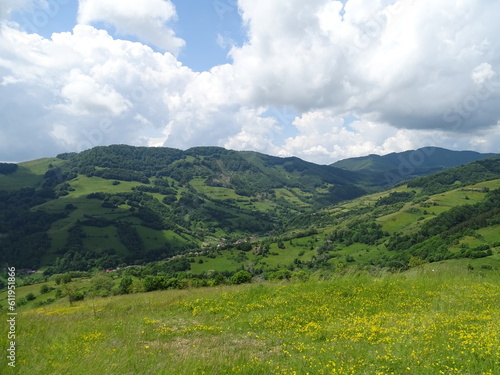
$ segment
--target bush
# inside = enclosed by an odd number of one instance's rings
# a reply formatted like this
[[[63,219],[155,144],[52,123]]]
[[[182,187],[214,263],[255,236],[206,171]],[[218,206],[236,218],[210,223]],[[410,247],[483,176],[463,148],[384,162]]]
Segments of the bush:
[[[121,280],[118,287],[118,293],[121,294],[126,294],[130,293],[132,284],[133,282],[132,278],[129,276],[124,276]]]
[[[290,270],[279,270],[269,275],[269,280],[284,280],[284,279],[288,280],[290,279],[292,274]]]
[[[70,302],[72,302],[84,300],[84,293],[80,291],[78,291],[74,293],[69,295]]]
[[[192,279],[186,279],[187,282],[189,287],[194,288],[198,288],[207,286],[207,284],[206,280],[194,278],[190,278]]]
[[[167,289],[181,289],[183,286],[179,279],[174,277],[167,280],[166,281],[165,285]]]
[[[147,275],[143,282],[143,287],[145,292],[148,292],[158,290],[166,289],[166,281],[164,277],[162,276],[155,276]]]
[[[54,302],[55,300],[54,298],[50,298],[44,301],[39,301],[34,303],[34,307],[41,307],[45,305],[47,305]]]
[[[226,281],[223,275],[219,273],[218,273],[209,281],[209,285],[211,286],[215,286],[220,285],[225,283]]]
[[[34,294],[35,293],[28,293],[30,294],[26,295],[26,297],[25,297],[27,301],[31,301],[37,298],[36,297]]]
[[[45,294],[51,291],[51,288],[47,287],[49,286],[45,284],[40,287],[40,294]]]
[[[0,163],[0,174],[4,174],[6,175],[14,173],[18,168],[18,166],[17,164],[9,163]]]
[[[248,272],[243,270],[234,274],[230,279],[231,284],[232,284],[236,285],[250,282],[252,278],[252,275]]]
[[[113,280],[110,276],[103,274],[101,274],[96,276],[91,279],[92,290],[97,294],[103,297],[109,296],[109,295],[114,284]]]
[[[306,272],[302,270],[295,272],[292,275],[292,279],[294,280],[298,280],[302,282],[304,282],[308,281],[310,275]]]
[[[61,278],[59,282],[60,283],[66,284],[72,281],[72,277],[70,273],[66,273],[66,274],[61,275]],[[57,280],[56,278],[56,282],[57,284]]]

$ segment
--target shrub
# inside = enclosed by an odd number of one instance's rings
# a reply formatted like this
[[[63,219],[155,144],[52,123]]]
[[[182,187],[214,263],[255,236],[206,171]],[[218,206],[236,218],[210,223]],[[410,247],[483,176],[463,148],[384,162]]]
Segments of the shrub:
[[[218,273],[210,280],[209,285],[211,286],[215,286],[220,285],[225,283],[226,281],[223,275],[219,273]]]
[[[279,270],[269,275],[269,280],[284,280],[284,279],[288,280],[290,279],[292,274],[291,271],[286,269],[287,270]]]
[[[66,273],[66,274],[61,275],[60,283],[66,284],[72,281],[72,277],[70,273]],[[57,284],[57,279],[56,282]]]
[[[252,276],[249,272],[242,270],[233,275],[230,279],[231,284],[232,284],[236,285],[250,282],[252,278]]]
[[[79,291],[78,291],[74,293],[69,295],[69,298],[71,302],[79,301],[84,300],[84,298],[85,296],[83,292]]]
[[[40,287],[40,294],[45,294],[51,291],[51,288],[47,287],[49,286],[45,284]]]
[[[166,289],[166,282],[165,277],[161,276],[153,276],[149,275],[144,279],[143,284],[144,291],[148,292],[157,290],[161,290]]]
[[[92,278],[91,282],[92,286],[92,290],[97,294],[103,297],[109,296],[109,295],[114,284],[113,280],[110,276],[103,274],[96,276]]]
[[[310,275],[306,272],[302,270],[295,272],[292,275],[292,279],[294,280],[298,280],[302,282],[308,281]]]
[[[121,294],[126,294],[130,293],[132,284],[133,282],[132,278],[129,276],[124,276],[121,280],[118,287],[118,293]]]

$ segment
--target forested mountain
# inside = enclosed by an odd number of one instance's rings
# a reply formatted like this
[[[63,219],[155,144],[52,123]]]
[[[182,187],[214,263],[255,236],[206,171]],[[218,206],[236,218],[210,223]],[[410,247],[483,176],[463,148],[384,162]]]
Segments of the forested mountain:
[[[170,178],[182,184],[189,182],[195,177],[207,179],[207,185],[234,189],[239,194],[249,196],[256,193],[284,187],[297,188],[313,193],[319,186],[356,184],[360,181],[360,176],[354,173],[336,168],[309,163],[297,158],[279,158],[253,152],[238,152],[215,147],[199,147],[183,151],[166,148],[151,148],[116,145],[107,147],[99,147],[77,154],[63,154],[58,157],[68,160],[63,170],[111,179],[115,178],[148,183],[150,177],[165,177]],[[331,197],[335,200],[344,198]]]
[[[277,158],[253,152],[237,152],[214,147],[195,148],[185,151],[166,148],[151,148],[117,145],[106,147],[99,147],[79,153],[60,154],[54,159],[42,160],[16,166],[4,165],[5,176],[0,176],[0,231],[3,262],[14,261],[20,266],[34,268],[57,262],[59,268],[113,267],[118,264],[149,261],[199,247],[203,243],[217,242],[222,238],[234,238],[269,233],[280,227],[283,219],[291,215],[360,196],[367,192],[357,184],[362,180],[356,173],[306,162],[297,158]]]
[[[412,150],[399,153],[393,153],[381,156],[372,154],[367,156],[345,159],[332,164],[332,166],[349,171],[358,172],[371,175],[376,173],[385,175],[388,181],[393,183],[404,180],[408,180],[414,177],[427,175],[450,168],[463,165],[478,160],[493,156],[495,154],[487,154],[470,151],[453,151],[436,147],[427,147],[416,150]]]
[[[413,261],[434,261],[453,257],[494,256],[496,241],[487,233],[495,233],[498,217],[498,193],[500,174],[500,158],[493,157],[400,184],[386,191],[382,187],[387,184],[384,173],[355,172],[307,162],[297,158],[278,158],[254,152],[239,152],[213,147],[194,148],[186,151],[164,148],[151,148],[116,145],[14,165],[0,165],[0,240],[2,264],[15,264],[19,268],[44,269],[47,274],[70,271],[114,268],[120,265],[141,264],[189,253],[204,253],[205,266],[195,266],[181,258],[167,267],[168,273],[209,269],[224,271],[250,263],[254,272],[281,266],[300,268],[335,267],[339,262],[396,268],[406,267]],[[478,241],[461,240],[478,234]]]

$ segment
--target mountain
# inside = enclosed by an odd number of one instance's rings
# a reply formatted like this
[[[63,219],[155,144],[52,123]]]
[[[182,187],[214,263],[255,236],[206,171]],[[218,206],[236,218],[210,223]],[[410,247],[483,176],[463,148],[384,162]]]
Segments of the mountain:
[[[500,176],[500,157],[493,157],[406,182],[386,190],[375,184],[377,173],[347,171],[336,167],[313,164],[297,158],[278,158],[254,152],[239,152],[213,147],[194,148],[186,151],[166,148],[152,148],[115,145],[15,165],[0,165],[0,262],[21,268],[42,269],[48,274],[111,268],[132,264],[140,264],[182,256],[162,267],[164,274],[187,271],[204,273],[210,270],[234,272],[245,265],[255,273],[272,271],[281,266],[301,269],[336,268],[339,263],[394,268],[407,266],[413,257],[427,262],[458,256],[491,256],[476,247],[493,246],[496,242],[497,194]],[[184,254],[204,253],[201,265]],[[446,235],[456,228],[460,228],[450,244]],[[462,226],[474,226],[473,232],[464,235]],[[478,241],[462,240],[460,236],[470,237],[472,233]],[[455,218],[446,212],[458,210]],[[472,252],[466,253],[466,244]],[[444,236],[442,241],[435,236]]]
[[[358,184],[361,179],[359,174],[324,165],[318,165],[295,158],[279,158],[252,152],[239,152],[213,147],[194,148],[186,151],[167,148],[152,148],[116,145],[107,147],[99,147],[79,153],[66,153],[51,159],[43,159],[13,166],[5,165],[0,171],[0,244],[3,249],[1,262],[15,262],[19,267],[34,268],[55,264],[58,269],[89,269],[93,267],[114,267],[118,265],[149,261],[200,248],[204,244],[221,242],[221,238],[233,239],[272,232],[281,226],[283,219],[295,214],[366,194]]]
[[[212,259],[209,252],[198,258],[203,264],[192,264],[190,269],[195,275],[212,270],[217,272],[238,270],[242,265],[252,265],[253,272],[272,278],[292,272],[310,271],[343,273],[348,269],[362,270],[369,272],[382,269],[403,270],[435,262],[452,262],[465,272],[474,269],[500,269],[500,157],[497,156],[402,183],[385,191],[363,196],[352,200],[335,204],[313,212],[305,212],[291,217],[284,224],[281,231],[254,243],[254,250],[239,258],[236,248],[229,246],[223,251],[217,251]]]
[[[416,150],[412,150],[399,153],[393,153],[382,156],[372,154],[367,156],[354,158],[345,159],[332,164],[331,166],[349,171],[362,173],[370,175],[377,174],[384,176],[385,180],[390,184],[420,176],[428,175],[437,172],[450,168],[466,164],[478,160],[493,156],[495,154],[487,154],[470,151],[453,151],[436,147],[427,147]]]

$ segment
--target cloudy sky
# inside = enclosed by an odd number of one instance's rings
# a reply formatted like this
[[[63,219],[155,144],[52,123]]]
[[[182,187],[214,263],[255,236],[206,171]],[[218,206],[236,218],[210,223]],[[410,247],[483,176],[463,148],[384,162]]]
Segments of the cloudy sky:
[[[297,156],[310,161],[327,164],[343,158],[374,153],[382,154],[430,145],[499,153],[500,135],[500,35],[497,24],[500,13],[500,1],[489,0],[139,0],[0,0],[0,161],[21,161],[117,143],[181,148],[210,145],[240,150],[254,150],[278,156]]]

